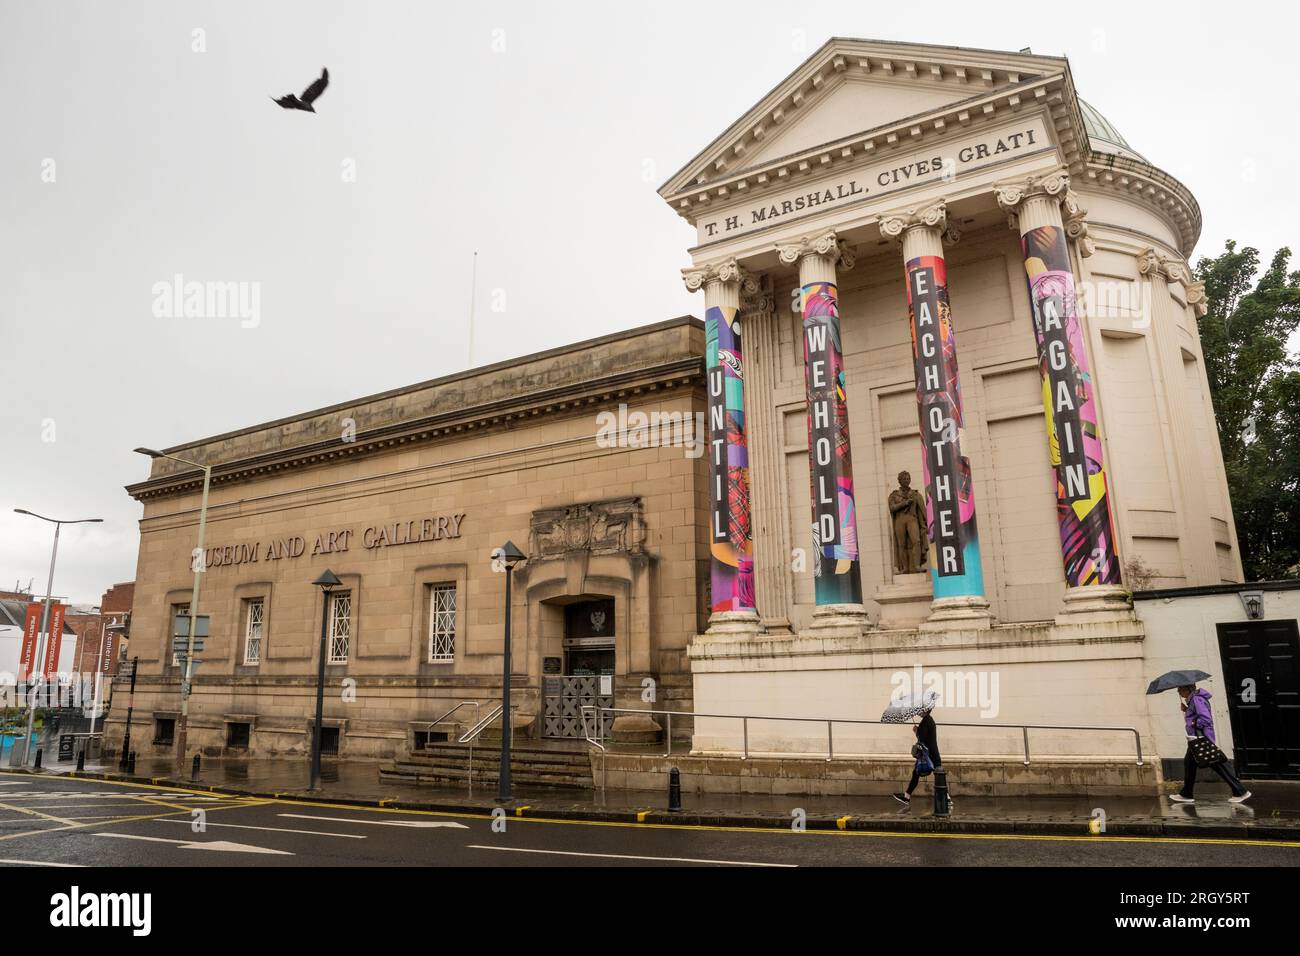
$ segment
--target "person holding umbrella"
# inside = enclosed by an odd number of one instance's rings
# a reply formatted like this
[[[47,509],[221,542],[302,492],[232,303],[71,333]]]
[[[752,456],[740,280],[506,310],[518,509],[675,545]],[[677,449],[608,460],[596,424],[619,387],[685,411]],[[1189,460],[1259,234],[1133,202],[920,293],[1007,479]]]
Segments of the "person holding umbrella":
[[[943,767],[937,740],[937,725],[931,713],[938,700],[938,694],[931,691],[924,694],[914,695],[892,702],[881,717],[883,722],[902,722],[918,715],[922,718],[912,729],[918,740],[912,749],[915,762],[910,780],[905,792],[896,792],[891,795],[902,805],[910,805],[912,795],[922,776],[927,776],[937,767]]]
[[[1238,805],[1253,796],[1227,766],[1228,756],[1217,746],[1210,703],[1211,693],[1195,686],[1197,681],[1208,679],[1211,675],[1199,670],[1170,671],[1155,680],[1148,687],[1148,694],[1159,693],[1175,686],[1181,699],[1180,706],[1183,713],[1188,744],[1184,759],[1184,782],[1180,793],[1169,796],[1172,802],[1187,804],[1195,803],[1194,788],[1199,767],[1208,766],[1229,785],[1232,795],[1228,801]]]

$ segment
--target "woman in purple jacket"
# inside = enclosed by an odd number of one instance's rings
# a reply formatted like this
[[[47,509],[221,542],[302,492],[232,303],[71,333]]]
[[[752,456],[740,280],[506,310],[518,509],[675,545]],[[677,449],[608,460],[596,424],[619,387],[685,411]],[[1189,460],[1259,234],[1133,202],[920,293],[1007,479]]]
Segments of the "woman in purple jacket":
[[[1193,794],[1198,767],[1191,747],[1190,740],[1198,736],[1203,736],[1215,742],[1212,713],[1209,702],[1212,694],[1203,689],[1197,689],[1194,684],[1178,687],[1178,694],[1182,699],[1181,708],[1184,714],[1186,733],[1190,742],[1184,760],[1184,784],[1179,794],[1170,795],[1173,802],[1190,804],[1195,802]],[[1241,803],[1250,798],[1251,794],[1228,768],[1225,762],[1211,767],[1231,788],[1232,796],[1228,799],[1233,803]]]

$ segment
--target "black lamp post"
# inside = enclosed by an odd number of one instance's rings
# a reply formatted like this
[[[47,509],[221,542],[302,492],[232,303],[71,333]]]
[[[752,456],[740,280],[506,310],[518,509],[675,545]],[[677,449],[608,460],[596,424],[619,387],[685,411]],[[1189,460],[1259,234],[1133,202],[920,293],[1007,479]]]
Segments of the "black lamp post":
[[[331,570],[326,569],[312,584],[321,587],[323,596],[322,619],[319,650],[316,698],[316,707],[313,736],[310,791],[319,791],[321,782],[321,753],[326,651],[329,613],[329,591],[342,583]]]
[[[502,726],[498,802],[508,802],[511,798],[510,755],[512,729],[510,695],[511,651],[511,581],[514,566],[525,560],[527,556],[508,540],[505,545],[493,552],[493,560],[504,564],[506,573],[502,706]]]

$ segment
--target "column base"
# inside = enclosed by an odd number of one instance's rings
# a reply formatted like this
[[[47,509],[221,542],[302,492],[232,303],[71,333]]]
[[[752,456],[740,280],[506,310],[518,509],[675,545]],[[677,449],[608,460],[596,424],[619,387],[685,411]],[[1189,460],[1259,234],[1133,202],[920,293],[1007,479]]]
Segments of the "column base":
[[[765,629],[757,611],[752,609],[741,611],[719,611],[711,614],[708,627],[704,634],[711,638],[744,640],[765,633]]]
[[[1130,594],[1122,585],[1091,585],[1067,588],[1061,609],[1054,620],[1057,625],[1072,625],[1099,622],[1130,621],[1136,619]]]
[[[859,636],[873,627],[870,614],[862,604],[831,604],[818,606],[813,613],[812,620],[801,632],[802,636],[817,637]]]
[[[925,621],[931,610],[932,594],[931,575],[927,572],[911,573],[894,573],[892,583],[879,585],[873,597],[880,606],[879,627],[892,629],[917,627]]]
[[[923,631],[974,630],[989,629],[993,622],[989,601],[981,595],[936,598],[931,605],[931,612],[926,620],[919,628]]]

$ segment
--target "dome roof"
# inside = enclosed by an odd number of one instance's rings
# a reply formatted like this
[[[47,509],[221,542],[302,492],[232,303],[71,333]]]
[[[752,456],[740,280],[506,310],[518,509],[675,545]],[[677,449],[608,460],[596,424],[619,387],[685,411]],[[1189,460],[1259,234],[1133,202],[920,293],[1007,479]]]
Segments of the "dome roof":
[[[1099,152],[1116,154],[1145,161],[1145,157],[1135,151],[1118,131],[1104,116],[1088,103],[1081,99],[1078,101],[1092,148]]]

